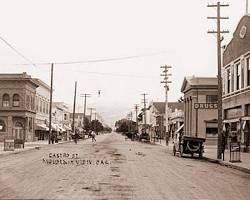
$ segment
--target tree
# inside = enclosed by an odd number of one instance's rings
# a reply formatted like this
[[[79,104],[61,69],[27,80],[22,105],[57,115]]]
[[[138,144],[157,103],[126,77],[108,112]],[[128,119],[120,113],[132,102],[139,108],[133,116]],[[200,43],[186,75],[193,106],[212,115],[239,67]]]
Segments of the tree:
[[[130,120],[124,119],[120,119],[122,120],[118,120],[115,124],[116,130],[116,132],[135,132],[136,130],[136,122]]]
[[[90,123],[89,119],[85,117],[84,120],[84,128],[87,132],[88,131],[91,129],[90,124]]]
[[[99,120],[92,120],[90,124],[90,129],[93,131],[99,132],[104,130],[104,128],[102,124]]]

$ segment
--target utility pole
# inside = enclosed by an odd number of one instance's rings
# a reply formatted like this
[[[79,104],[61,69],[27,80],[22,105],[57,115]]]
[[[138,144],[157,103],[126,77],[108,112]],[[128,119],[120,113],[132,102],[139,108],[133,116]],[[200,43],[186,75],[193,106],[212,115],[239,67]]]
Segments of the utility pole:
[[[131,111],[129,114],[129,131],[131,134],[132,130],[132,118],[133,116]]]
[[[136,130],[138,133],[138,117],[137,119],[138,113],[138,104],[135,104],[135,108],[136,116],[135,115],[136,119]]]
[[[248,4],[248,0],[246,0],[246,16],[248,13],[248,8],[249,10]]]
[[[213,19],[217,20],[217,31],[208,31],[208,33],[212,33],[212,34],[216,33],[217,35],[217,53],[218,73],[218,117],[218,133],[217,152],[217,159],[221,159],[222,149],[222,134],[223,130],[222,117],[222,83],[221,70],[222,66],[221,53],[221,43],[223,39],[223,37],[221,37],[221,34],[228,33],[230,32],[228,30],[224,31],[225,30],[221,31],[220,20],[223,19],[230,19],[227,17],[221,17],[220,11],[221,7],[227,7],[230,5],[226,4],[222,4],[219,2],[216,3],[218,4],[213,4],[206,6],[212,8],[217,8],[217,16],[215,17],[208,17],[208,19]]]
[[[143,107],[144,113],[144,126],[146,132],[146,121],[147,123],[146,118],[146,105],[147,101],[146,96],[147,95],[149,94],[144,93],[140,95],[144,96],[143,97],[142,101],[144,108]]]
[[[51,141],[52,131],[52,126],[51,128],[52,124],[52,105],[53,89],[53,62],[51,65],[51,78],[50,93],[50,99],[49,114],[49,133],[48,142],[50,145]]]
[[[90,124],[92,119],[92,113],[94,109],[95,111],[95,108],[88,108],[90,111]]]
[[[75,82],[75,86],[74,97],[73,110],[73,135],[75,132],[75,112],[76,100],[77,86],[77,82]]]
[[[96,132],[97,128],[97,123],[96,125],[97,117],[97,113],[93,113],[95,114],[95,133],[98,133]]]
[[[83,120],[83,126],[85,126],[85,122],[86,112],[86,106],[87,102],[86,101],[87,97],[91,97],[90,94],[88,94],[84,93],[86,94],[81,94],[80,97],[84,97],[84,107]]]
[[[163,67],[163,74],[160,75],[164,77],[164,80],[160,82],[164,84],[165,92],[165,120],[166,124],[165,135],[166,145],[168,145],[169,136],[168,123],[168,97],[169,85],[167,84],[172,83],[172,82],[168,80],[169,78],[172,74],[168,74],[169,69],[173,67],[169,66],[165,65],[166,66],[161,66],[162,69]]]

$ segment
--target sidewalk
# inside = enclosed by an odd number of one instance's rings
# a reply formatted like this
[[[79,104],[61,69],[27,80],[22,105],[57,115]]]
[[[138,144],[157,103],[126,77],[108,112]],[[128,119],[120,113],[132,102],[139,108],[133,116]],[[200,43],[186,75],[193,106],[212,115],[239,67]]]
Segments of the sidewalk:
[[[208,146],[205,146],[205,151],[203,155],[204,159],[209,161],[212,162],[218,163],[222,165],[236,169],[243,171],[247,173],[250,173],[250,153],[248,153],[240,152],[240,157],[241,162],[233,162],[235,163],[229,162],[230,158],[230,154],[229,150],[226,150],[225,153],[225,157],[224,161],[221,159],[217,159],[217,146],[210,145],[206,145]]]
[[[224,161],[219,159],[217,159],[217,146],[213,145],[205,145],[204,150],[203,159],[210,162],[217,163],[221,165],[225,166],[242,171],[248,173],[250,173],[250,153],[248,153],[240,152],[241,162],[233,162],[235,163],[229,162],[230,158],[230,154],[229,150],[226,150],[225,153],[225,157]],[[169,141],[169,143],[167,147],[166,144],[164,140],[160,141],[162,142],[155,142],[156,145],[161,145],[166,147],[170,150],[172,151],[173,145],[172,141]],[[154,144],[153,142],[150,143]]]
[[[27,142],[25,142],[24,147],[25,148],[16,149],[13,151],[4,151],[4,143],[2,142],[0,142],[0,157],[3,156],[12,154],[16,154],[27,151],[41,148],[43,146],[48,145],[48,141],[46,140],[44,141]],[[57,143],[54,144],[60,144],[68,142],[70,142],[73,140],[69,140],[67,141],[61,141]]]

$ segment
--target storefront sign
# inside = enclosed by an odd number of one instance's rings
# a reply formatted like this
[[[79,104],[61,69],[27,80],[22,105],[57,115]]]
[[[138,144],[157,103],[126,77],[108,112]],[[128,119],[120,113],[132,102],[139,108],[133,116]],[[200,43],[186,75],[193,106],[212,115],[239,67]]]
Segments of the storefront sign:
[[[8,140],[4,140],[4,151],[14,151],[14,139],[10,139]]]
[[[241,107],[239,108],[235,108],[226,110],[225,115],[226,115],[226,119],[231,119],[240,118],[242,115],[242,111]]]
[[[194,106],[195,109],[218,109],[218,104],[216,103],[195,103]]]

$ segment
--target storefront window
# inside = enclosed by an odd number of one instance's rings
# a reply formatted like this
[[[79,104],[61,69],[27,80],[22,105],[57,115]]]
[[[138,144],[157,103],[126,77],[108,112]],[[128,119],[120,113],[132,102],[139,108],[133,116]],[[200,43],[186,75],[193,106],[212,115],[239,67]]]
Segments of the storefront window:
[[[206,131],[207,136],[215,136],[218,132],[218,128],[208,127],[207,126]]]
[[[6,130],[5,122],[2,120],[0,120],[0,132],[5,132]]]

